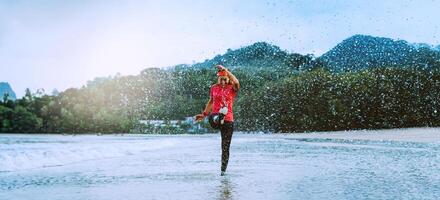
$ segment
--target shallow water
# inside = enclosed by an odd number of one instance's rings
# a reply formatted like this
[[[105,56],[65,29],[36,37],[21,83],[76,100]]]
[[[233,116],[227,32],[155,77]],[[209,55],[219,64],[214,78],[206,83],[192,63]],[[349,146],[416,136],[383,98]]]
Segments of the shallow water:
[[[232,141],[230,161],[226,176],[220,176],[220,135],[143,136],[68,136],[46,135],[0,135],[0,199],[82,199],[239,199],[437,199],[440,195],[440,143],[428,143],[352,140],[334,139],[294,138],[288,135],[258,135],[234,134]]]

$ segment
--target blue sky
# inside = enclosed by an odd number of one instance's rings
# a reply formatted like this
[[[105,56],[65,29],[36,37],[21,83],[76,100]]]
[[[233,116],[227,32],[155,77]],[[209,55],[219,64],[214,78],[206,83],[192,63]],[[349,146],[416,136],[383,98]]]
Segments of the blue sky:
[[[229,48],[237,48],[259,41],[267,41],[291,52],[320,55],[328,50],[344,39],[355,34],[365,34],[436,45],[440,45],[440,12],[436,12],[440,5],[440,0],[372,0],[368,1],[360,0],[347,1],[332,0],[250,1],[213,1],[209,0],[191,1],[182,0],[170,1],[130,1],[92,0],[60,1],[38,0],[29,1],[11,0],[0,0],[0,82],[8,81],[19,97],[23,95],[26,87],[34,91],[42,87],[49,93],[55,88],[61,91],[71,87],[79,87],[96,77],[133,74],[137,74],[143,69],[150,67],[163,67],[183,63],[199,62],[225,52]]]

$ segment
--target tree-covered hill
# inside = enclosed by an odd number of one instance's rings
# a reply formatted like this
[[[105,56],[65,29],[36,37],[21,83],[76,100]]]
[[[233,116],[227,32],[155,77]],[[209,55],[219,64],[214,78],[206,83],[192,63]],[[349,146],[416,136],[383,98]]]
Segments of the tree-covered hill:
[[[368,36],[364,35],[356,35],[344,40],[335,47],[321,56],[319,59],[326,63],[326,68],[333,72],[345,72],[384,67],[413,68],[424,70],[430,70],[440,62],[440,52],[435,50],[427,45],[417,45],[411,44],[403,40],[394,40],[389,38]]]
[[[203,68],[212,69],[212,66],[219,64],[225,65],[232,69],[238,69],[254,71],[268,71],[287,70],[292,71],[299,70],[299,67],[305,63],[309,63],[312,57],[308,55],[306,56],[294,53],[290,53],[274,45],[264,42],[258,42],[235,50],[228,49],[227,52],[221,55],[218,55],[211,59],[206,60],[203,62],[194,64],[192,67],[197,68]]]

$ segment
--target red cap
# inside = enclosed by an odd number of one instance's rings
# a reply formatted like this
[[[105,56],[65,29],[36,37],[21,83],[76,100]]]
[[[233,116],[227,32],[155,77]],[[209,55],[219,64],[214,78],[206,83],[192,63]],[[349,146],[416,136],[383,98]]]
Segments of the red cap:
[[[224,69],[223,71],[219,71],[217,72],[217,76],[228,76],[228,74]]]

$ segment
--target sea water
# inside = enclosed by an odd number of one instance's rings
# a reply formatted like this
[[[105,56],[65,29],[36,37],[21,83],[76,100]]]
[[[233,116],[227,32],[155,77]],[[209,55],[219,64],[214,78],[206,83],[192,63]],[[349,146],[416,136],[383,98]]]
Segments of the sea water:
[[[225,176],[220,176],[221,140],[219,134],[201,135],[113,135],[100,136],[88,135],[83,136],[41,135],[0,135],[0,199],[31,199],[36,200],[59,199],[97,200],[146,199],[322,199],[440,199],[440,142],[408,142],[334,139],[300,138],[276,134],[246,134],[234,133],[231,145],[229,165]]]

